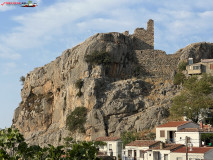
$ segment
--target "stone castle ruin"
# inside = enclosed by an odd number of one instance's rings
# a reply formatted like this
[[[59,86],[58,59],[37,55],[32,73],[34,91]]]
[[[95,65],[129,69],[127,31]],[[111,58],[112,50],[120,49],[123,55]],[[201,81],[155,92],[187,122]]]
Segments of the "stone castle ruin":
[[[134,32],[131,36],[133,40],[134,46],[134,50],[141,50],[150,49],[154,49],[154,22],[151,18],[147,23],[147,30],[146,30],[143,28],[136,28]],[[124,34],[124,35],[129,36],[129,31],[125,31]]]
[[[151,18],[147,23],[147,29],[141,28],[136,28],[133,34],[129,35],[128,31],[124,32],[124,35],[129,36],[132,38],[133,42],[133,49],[135,53],[135,60],[137,64],[135,67],[137,71],[140,70],[140,72],[135,74],[144,77],[160,78],[167,79],[171,79],[173,76],[174,70],[177,68],[178,60],[179,55],[174,54],[168,55],[167,55],[165,51],[157,50],[154,49],[154,22]]]

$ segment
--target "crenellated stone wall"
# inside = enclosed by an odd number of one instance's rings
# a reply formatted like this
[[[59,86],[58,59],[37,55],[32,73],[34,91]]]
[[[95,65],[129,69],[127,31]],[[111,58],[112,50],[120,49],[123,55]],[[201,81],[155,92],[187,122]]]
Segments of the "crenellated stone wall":
[[[143,28],[136,28],[132,36],[134,44],[134,50],[141,50],[150,49],[154,49],[154,21],[150,19],[147,23],[147,30],[146,30]]]

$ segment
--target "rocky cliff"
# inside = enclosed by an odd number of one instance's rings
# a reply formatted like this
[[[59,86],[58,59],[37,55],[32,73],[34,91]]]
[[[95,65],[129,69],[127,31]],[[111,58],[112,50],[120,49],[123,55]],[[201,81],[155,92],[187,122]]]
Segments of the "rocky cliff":
[[[23,88],[21,92],[22,101],[15,111],[13,121],[13,125],[18,128],[30,144],[38,144],[43,145],[49,143],[55,145],[61,144],[66,136],[71,135],[77,139],[90,140],[100,136],[118,136],[124,131],[134,130],[141,131],[144,129],[151,128],[165,121],[169,114],[169,109],[171,105],[171,98],[177,94],[180,89],[173,84],[173,77],[179,61],[185,60],[190,56],[194,57],[197,61],[203,58],[213,58],[213,44],[209,43],[198,43],[190,45],[185,48],[178,51],[174,54],[168,55],[163,51],[151,49],[135,50],[133,36],[119,33],[107,33],[105,34],[97,34],[89,38],[84,42],[71,49],[64,51],[60,57],[42,67],[36,68],[26,76]],[[77,106],[83,106],[88,109],[87,120],[85,126],[86,134],[76,133],[72,133],[66,129],[66,118]],[[107,52],[111,58],[111,62],[107,65],[91,65],[85,61],[85,55],[89,55],[95,52]],[[81,89],[83,96],[76,96],[79,90],[75,85],[75,81],[82,79],[84,83]]]

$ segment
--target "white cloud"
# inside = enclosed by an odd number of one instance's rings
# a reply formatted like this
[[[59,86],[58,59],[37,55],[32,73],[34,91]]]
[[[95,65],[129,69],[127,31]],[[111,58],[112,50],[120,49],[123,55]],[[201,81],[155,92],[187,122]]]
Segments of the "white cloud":
[[[101,0],[90,0],[76,1],[72,0],[74,1],[69,1],[59,2],[35,13],[24,15],[14,16],[14,20],[20,24],[19,26],[14,28],[12,33],[9,33],[0,39],[12,47],[21,48],[19,49],[27,48],[31,48],[42,45],[46,43],[54,37],[66,32],[65,28],[72,28],[78,28],[79,24],[75,23],[80,19],[84,20],[89,19],[92,21],[96,20],[91,17],[98,17],[99,14],[110,14],[110,10],[117,7],[130,1],[126,0],[118,0],[112,3],[111,1],[105,0],[99,1]],[[103,20],[101,23],[99,20],[99,25],[96,26],[98,27],[108,22],[103,18],[98,18]],[[111,16],[108,21],[115,23],[116,22]],[[77,32],[72,30],[73,31],[68,34],[72,34],[72,32]],[[130,3],[135,3],[134,1]]]
[[[5,59],[16,60],[21,58],[21,55],[17,53],[13,50],[7,47],[3,46],[0,44],[0,58]]]
[[[210,7],[201,4],[201,2],[196,0],[190,0],[183,3],[183,0],[172,1],[164,0],[155,1],[147,0],[140,1],[136,0],[118,0],[114,1],[104,0],[85,0],[79,1],[69,0],[59,1],[46,8],[42,8],[36,12],[29,14],[19,15],[14,17],[13,20],[19,24],[9,33],[0,38],[0,43],[1,41],[6,45],[18,49],[24,49],[40,47],[47,45],[56,39],[66,39],[63,41],[68,41],[71,39],[76,39],[76,36],[80,37],[88,32],[96,31],[116,31],[133,30],[137,27],[146,27],[146,21],[150,18],[154,19],[156,23],[156,28],[160,26],[158,29],[158,34],[163,36],[163,40],[160,36],[157,40],[162,42],[155,41],[158,43],[182,43],[182,38],[196,34],[197,37],[198,32],[205,32],[201,28],[209,29],[212,24],[208,19],[212,18],[212,10],[206,10]],[[213,6],[212,1],[210,6]],[[195,10],[198,8],[202,10]]]
[[[5,4],[3,5],[4,6],[0,5],[0,12],[5,12],[11,10],[12,10],[16,7],[12,6],[10,6]],[[0,2],[0,4],[3,4],[5,2]]]

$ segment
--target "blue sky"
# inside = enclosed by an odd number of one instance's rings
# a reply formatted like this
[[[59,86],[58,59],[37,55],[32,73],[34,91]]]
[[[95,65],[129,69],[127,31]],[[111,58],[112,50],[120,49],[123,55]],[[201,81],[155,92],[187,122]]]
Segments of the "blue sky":
[[[0,129],[11,126],[13,114],[15,109],[21,101],[20,95],[22,86],[19,80],[22,75],[24,76],[35,68],[50,62],[60,55],[66,49],[71,48],[96,33],[103,32],[122,32],[128,29],[132,34],[134,29],[138,27],[146,28],[146,24],[149,19],[155,20],[155,49],[165,50],[168,54],[173,53],[191,43],[204,41],[209,42],[213,42],[213,0],[177,0],[173,1],[169,0],[82,0],[35,0],[39,6],[32,8],[24,8],[17,6],[0,6],[0,89]],[[6,2],[8,0],[0,0],[0,3]],[[18,1],[10,0],[14,2],[25,2],[16,0]]]

